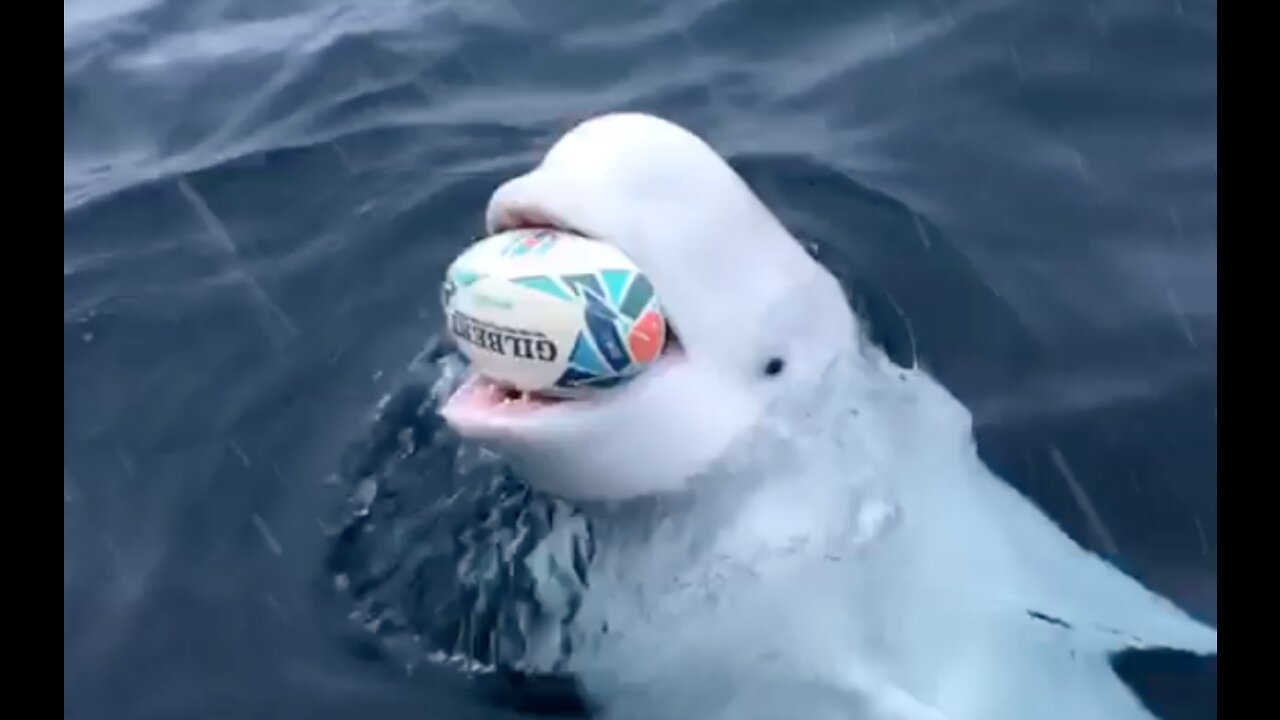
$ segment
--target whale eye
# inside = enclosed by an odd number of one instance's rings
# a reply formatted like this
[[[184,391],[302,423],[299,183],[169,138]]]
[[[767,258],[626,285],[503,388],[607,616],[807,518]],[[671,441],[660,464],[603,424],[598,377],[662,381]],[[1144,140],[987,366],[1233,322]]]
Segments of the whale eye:
[[[777,357],[775,357],[768,360],[764,368],[764,374],[769,377],[773,377],[779,375],[783,370],[785,366],[784,360]]]

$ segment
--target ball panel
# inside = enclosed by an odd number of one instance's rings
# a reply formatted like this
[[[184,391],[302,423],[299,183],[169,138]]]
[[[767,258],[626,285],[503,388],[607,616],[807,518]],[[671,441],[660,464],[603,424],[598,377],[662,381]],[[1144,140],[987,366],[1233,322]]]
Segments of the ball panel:
[[[653,288],[647,277],[637,272],[635,277],[629,288],[625,298],[619,308],[619,312],[629,318],[634,318],[638,317],[654,295]]]
[[[628,269],[604,269],[599,273],[607,292],[608,301],[615,307],[619,307],[628,284],[638,273]]]
[[[581,311],[576,302],[565,301],[540,292],[506,282],[502,277],[486,276],[455,292],[453,299],[446,309],[451,331],[463,353],[481,373],[510,383],[523,390],[537,390],[554,381],[568,364],[568,355],[581,325]]]
[[[632,357],[635,362],[646,365],[656,359],[661,352],[665,343],[665,323],[661,315],[654,311],[650,310],[643,315],[632,327],[628,336],[628,346]]]
[[[625,349],[615,321],[599,312],[593,312],[589,309],[585,314],[587,333],[614,375],[626,370],[631,363],[630,355]]]
[[[501,253],[505,257],[544,256],[555,246],[559,239],[560,233],[553,230],[540,229],[536,230],[522,230],[510,231],[500,236],[505,240]]]
[[[605,296],[600,280],[594,273],[578,273],[580,274],[561,275],[561,279],[576,295],[584,300],[588,301],[592,298],[601,299]]]
[[[576,297],[552,276],[538,275],[534,276],[518,277],[512,279],[512,283],[567,301],[573,301]]]
[[[607,363],[596,348],[595,344],[589,340],[586,334],[580,332],[576,339],[574,349],[570,357],[570,364],[580,372],[585,373],[592,377],[598,377],[613,374]]]
[[[450,331],[478,372],[523,390],[570,394],[617,385],[635,375],[660,356],[665,338],[665,322],[649,280],[620,250],[611,245],[554,230],[516,230],[485,238],[466,250],[450,266],[441,292]]]

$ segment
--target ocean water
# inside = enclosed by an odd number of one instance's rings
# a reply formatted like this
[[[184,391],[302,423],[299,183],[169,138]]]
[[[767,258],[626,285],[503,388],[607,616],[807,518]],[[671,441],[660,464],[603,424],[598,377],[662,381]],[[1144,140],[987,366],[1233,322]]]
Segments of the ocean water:
[[[349,539],[365,514],[358,481],[371,475],[410,482],[382,512],[405,515],[470,487],[475,474],[430,452],[433,428],[414,412],[422,367],[441,328],[437,282],[454,253],[480,233],[487,195],[504,179],[528,169],[557,136],[587,115],[624,108],[662,114],[704,135],[841,278],[895,359],[922,362],[974,411],[981,455],[1076,538],[1201,618],[1217,623],[1216,401],[1216,3],[1190,0],[953,0],[863,1],[324,0],[64,0],[64,716],[70,718],[517,717],[573,705],[561,679],[511,680],[494,691],[459,668],[410,660],[459,641],[424,635],[404,592],[465,596],[431,558],[384,555]],[[1124,668],[1170,717],[1211,717],[1217,670],[1164,659]],[[529,503],[510,478],[488,477],[494,495],[419,529],[503,526],[511,503]],[[484,657],[488,642],[466,642],[462,649]],[[426,622],[433,630],[459,627],[457,619]]]

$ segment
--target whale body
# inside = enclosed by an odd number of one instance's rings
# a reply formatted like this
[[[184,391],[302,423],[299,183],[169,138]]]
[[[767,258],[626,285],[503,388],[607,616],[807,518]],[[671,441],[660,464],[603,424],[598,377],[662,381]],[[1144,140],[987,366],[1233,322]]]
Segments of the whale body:
[[[486,212],[488,230],[550,224],[618,245],[651,277],[675,335],[674,349],[633,382],[584,401],[502,403],[469,380],[439,410],[460,436],[495,451],[533,488],[586,509],[596,525],[598,550],[573,620],[574,652],[567,665],[605,717],[1062,719],[1153,717],[1110,667],[1111,654],[1133,648],[1165,648],[1216,655],[1217,632],[1081,546],[979,460],[969,411],[928,372],[896,366],[866,336],[841,287],[706,142],[674,123],[638,112],[592,117],[563,135],[537,167],[497,188]]]

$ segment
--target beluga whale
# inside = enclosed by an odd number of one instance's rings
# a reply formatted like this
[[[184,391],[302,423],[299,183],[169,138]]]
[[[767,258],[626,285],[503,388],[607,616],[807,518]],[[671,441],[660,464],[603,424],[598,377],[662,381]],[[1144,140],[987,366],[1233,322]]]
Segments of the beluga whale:
[[[721,155],[691,131],[659,117],[629,112],[590,117],[561,136],[535,168],[500,185],[485,212],[488,231],[551,225],[619,246],[650,276],[673,334],[667,353],[649,370],[622,386],[583,399],[499,402],[468,379],[438,409],[459,436],[497,453],[530,487],[581,508],[594,525],[596,549],[572,623],[573,653],[559,669],[573,674],[602,718],[875,718],[973,720],[1140,719],[1154,716],[1112,670],[1110,656],[1129,649],[1165,648],[1216,656],[1217,632],[1074,541],[1044,513],[991,471],[978,456],[970,413],[937,379],[919,367],[900,367],[872,342],[841,284],[784,226]]]

